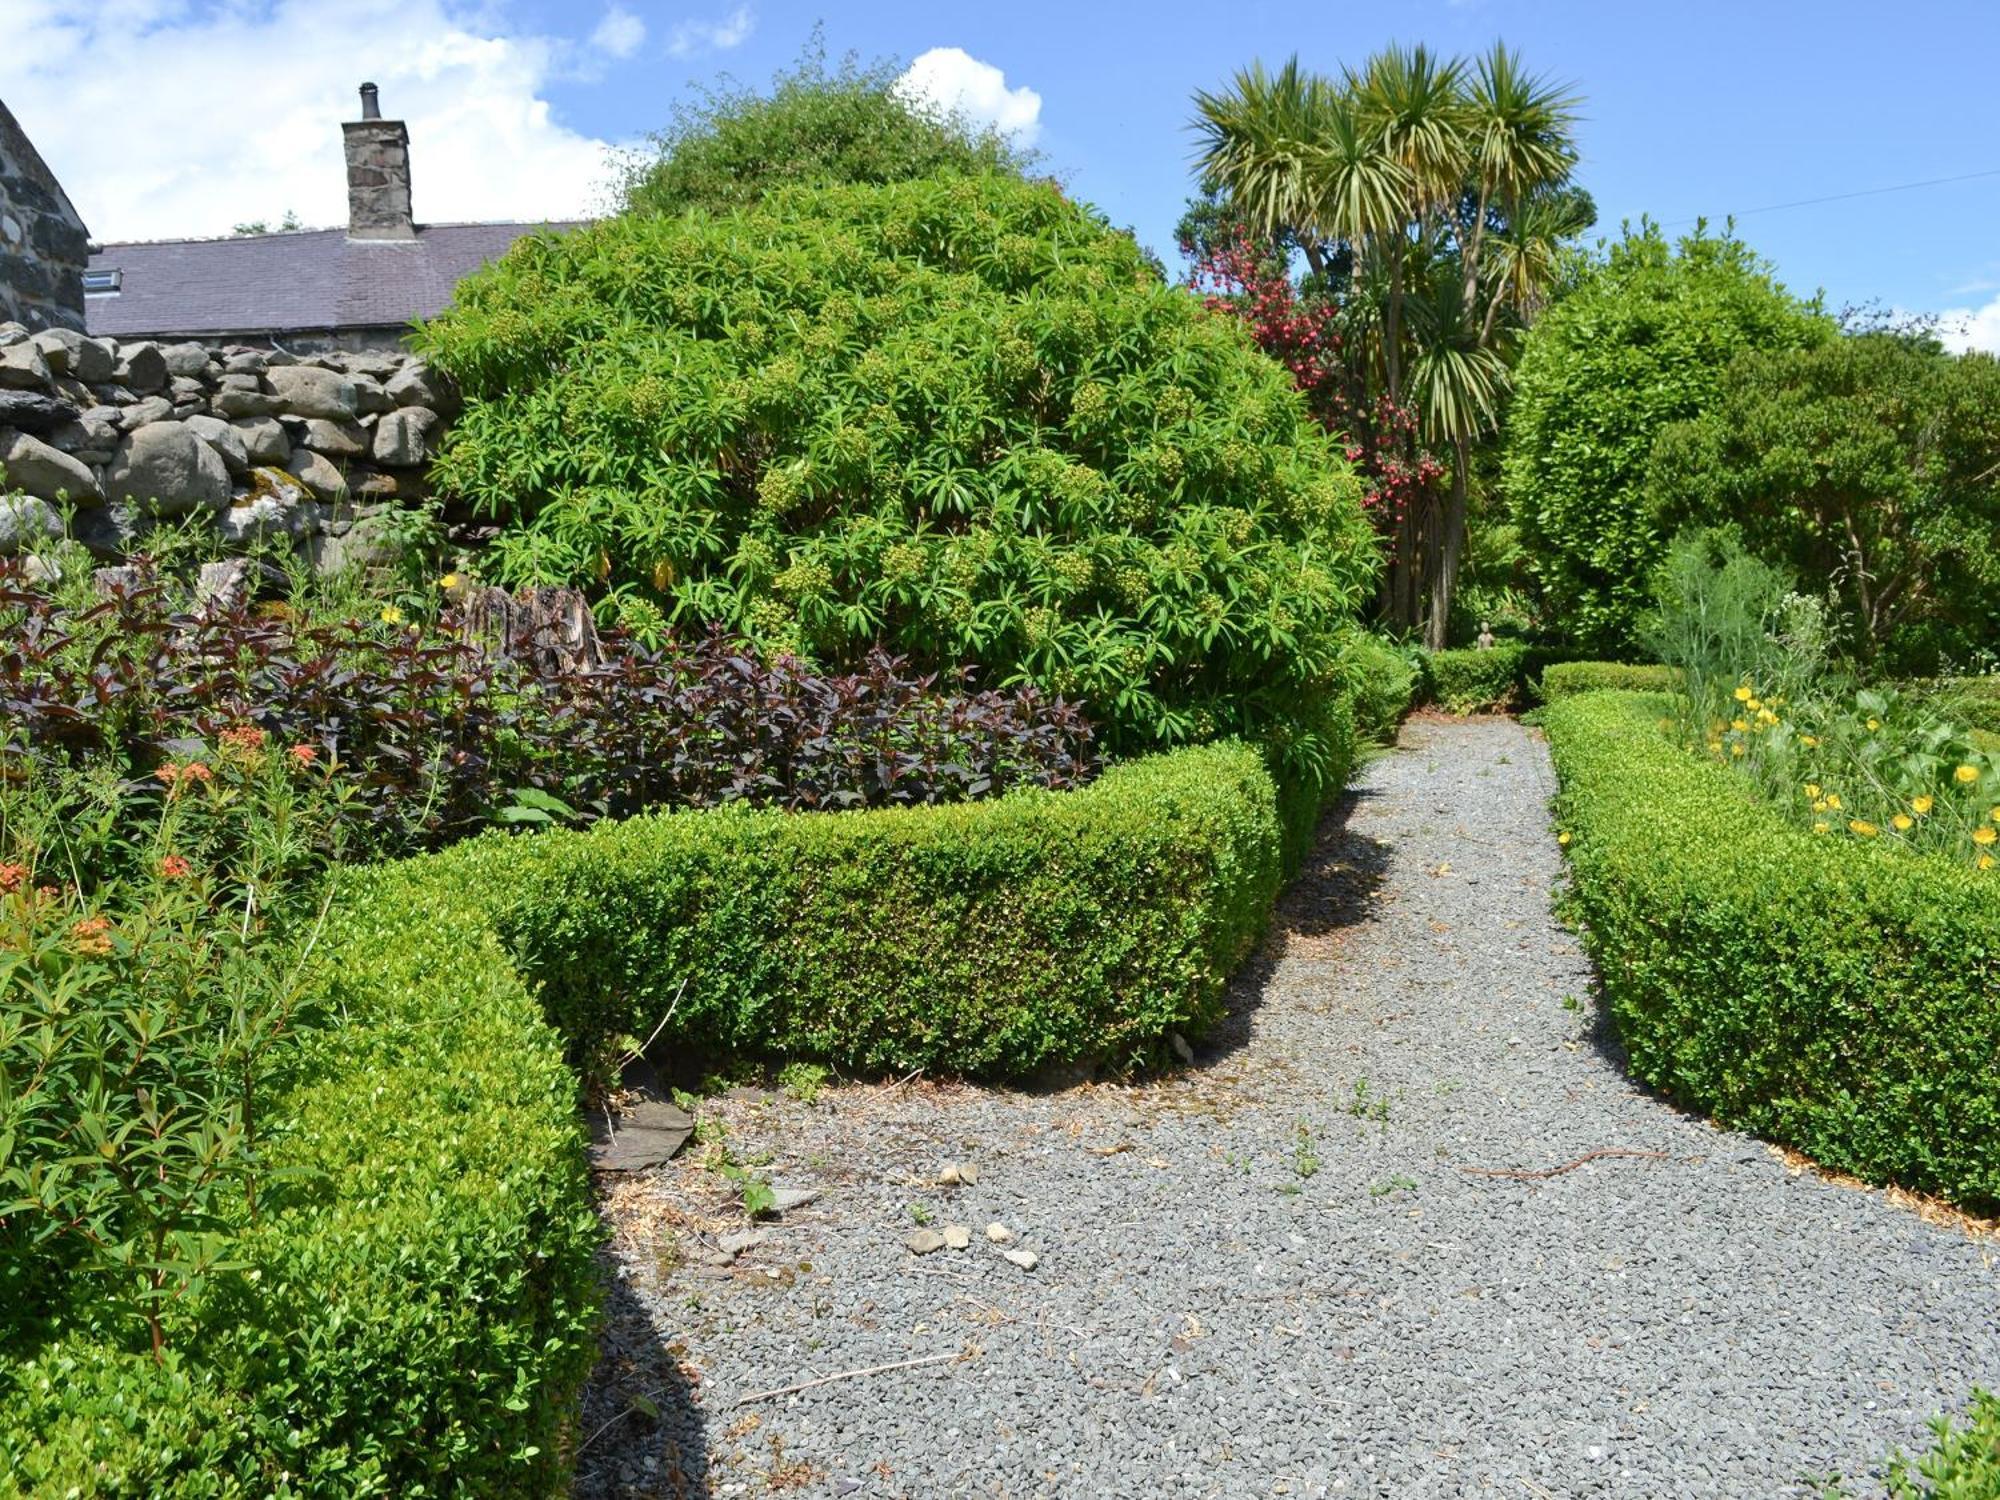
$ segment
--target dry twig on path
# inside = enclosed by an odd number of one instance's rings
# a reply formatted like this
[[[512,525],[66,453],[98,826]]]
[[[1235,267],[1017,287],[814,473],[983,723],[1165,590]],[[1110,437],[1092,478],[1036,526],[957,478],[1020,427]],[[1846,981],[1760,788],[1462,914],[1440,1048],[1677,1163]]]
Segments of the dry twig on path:
[[[1585,1153],[1574,1160],[1553,1168],[1541,1170],[1515,1169],[1496,1169],[1461,1166],[1460,1171],[1467,1174],[1521,1180],[1535,1180],[1551,1178],[1573,1170],[1593,1160],[1608,1157],[1627,1157],[1656,1160],[1668,1160],[1667,1153],[1626,1148],[1597,1148]]]
[[[752,1393],[739,1398],[735,1405],[741,1406],[780,1395],[789,1394],[840,1381],[956,1360],[961,1357],[959,1353],[949,1352],[909,1360],[845,1371],[783,1387]]]

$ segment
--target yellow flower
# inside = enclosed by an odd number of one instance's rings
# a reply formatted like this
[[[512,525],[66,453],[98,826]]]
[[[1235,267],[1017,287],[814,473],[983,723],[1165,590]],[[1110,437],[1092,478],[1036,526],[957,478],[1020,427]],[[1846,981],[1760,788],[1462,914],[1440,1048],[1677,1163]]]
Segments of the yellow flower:
[[[1954,770],[1954,780],[1961,785],[1969,785],[1978,781],[1980,774],[1978,767],[1969,764],[1961,764]]]
[[[1740,757],[1745,754],[1745,746],[1740,742],[1736,742],[1731,745],[1731,751],[1734,756]]]
[[[1991,820],[1997,824],[2000,824],[2000,806],[1995,806],[1990,813]]]
[[[1754,696],[1753,691],[1749,686],[1740,686],[1734,691],[1734,696],[1737,701],[1748,703],[1750,699]]]
[[[1731,720],[1731,728],[1738,733],[1748,732],[1749,724],[1744,720],[1739,718]]]
[[[1763,709],[1764,705],[1760,700],[1753,696],[1743,700],[1747,709],[1754,711],[1759,711]]]
[[[1914,826],[1914,819],[1907,814],[1899,813],[1892,818],[1892,825],[1899,831],[1907,831]]]
[[[1707,745],[1708,750],[1713,754],[1721,754],[1721,747],[1720,741],[1710,740]]]
[[[1819,743],[1817,737],[1809,735],[1800,735],[1800,743],[1808,748],[1816,748]]]
[[[437,585],[441,590],[450,591],[456,589],[462,581],[461,575],[456,572],[449,572],[438,579]]]
[[[1871,732],[1877,731],[1880,727],[1880,720],[1872,717],[1867,720],[1867,729]]]
[[[1981,826],[1973,832],[1972,837],[1975,843],[1982,846],[1992,845],[2000,835],[1993,827]]]
[[[1804,788],[1805,795],[1810,799],[1819,799],[1822,794],[1822,789],[1818,783],[1807,783]]]
[[[1557,843],[1561,846],[1568,846],[1571,841],[1571,834],[1567,831],[1563,831],[1558,834]]]
[[[1931,811],[1934,805],[1934,799],[1928,795],[1922,795],[1912,799],[1911,805],[1912,809],[1919,816],[1926,815]]]
[[[1816,834],[1823,834],[1829,831],[1831,825],[1823,820],[1816,820],[1812,826],[1813,830]]]
[[[1836,811],[1840,810],[1842,805],[1840,797],[1836,794],[1829,794],[1825,799],[1826,808]]]
[[[1990,870],[1995,867],[1996,861],[1992,854],[1982,853],[1976,861],[1976,868],[1982,871]]]
[[[1859,837],[1870,838],[1877,836],[1880,830],[1875,824],[1859,819],[1849,820],[1848,828]]]
[[[400,609],[392,605],[383,607],[378,618],[384,623],[392,625],[399,625],[403,623],[404,617]]]

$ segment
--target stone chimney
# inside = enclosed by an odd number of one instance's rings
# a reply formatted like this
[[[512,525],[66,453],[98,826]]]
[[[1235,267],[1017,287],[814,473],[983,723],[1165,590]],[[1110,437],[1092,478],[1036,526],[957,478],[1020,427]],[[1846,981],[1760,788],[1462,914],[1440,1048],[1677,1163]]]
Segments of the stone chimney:
[[[412,239],[416,233],[412,215],[408,135],[404,121],[381,119],[377,88],[372,82],[361,85],[362,119],[343,123],[349,203],[349,237],[356,239]]]

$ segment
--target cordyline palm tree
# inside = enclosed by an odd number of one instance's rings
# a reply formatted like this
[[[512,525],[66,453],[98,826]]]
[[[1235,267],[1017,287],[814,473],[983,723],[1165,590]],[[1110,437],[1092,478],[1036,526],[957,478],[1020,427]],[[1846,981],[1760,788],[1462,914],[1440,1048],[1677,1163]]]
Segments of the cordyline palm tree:
[[[1421,619],[1430,645],[1443,645],[1464,540],[1471,447],[1495,426],[1505,397],[1513,338],[1546,296],[1561,239],[1578,231],[1577,199],[1560,193],[1575,164],[1575,101],[1559,87],[1527,73],[1511,50],[1500,44],[1471,64],[1416,48],[1389,47],[1336,82],[1302,69],[1295,57],[1274,74],[1257,64],[1238,73],[1227,91],[1195,97],[1200,173],[1221,190],[1247,228],[1263,235],[1297,237],[1314,272],[1323,271],[1332,248],[1346,247],[1354,257],[1353,295],[1366,295],[1373,337],[1351,340],[1351,358],[1367,361],[1366,382],[1396,405],[1415,404],[1424,441],[1453,453],[1450,492],[1404,512],[1396,524],[1382,603],[1390,623],[1411,628]]]

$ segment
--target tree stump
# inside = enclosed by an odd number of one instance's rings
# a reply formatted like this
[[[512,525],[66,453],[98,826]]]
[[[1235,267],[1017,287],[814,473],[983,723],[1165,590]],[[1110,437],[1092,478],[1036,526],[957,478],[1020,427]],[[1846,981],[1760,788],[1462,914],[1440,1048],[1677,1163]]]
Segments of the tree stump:
[[[468,589],[460,602],[461,638],[488,654],[531,665],[538,674],[555,675],[596,668],[603,659],[591,609],[581,592],[570,588],[525,588],[511,595],[499,587],[474,587]]]

